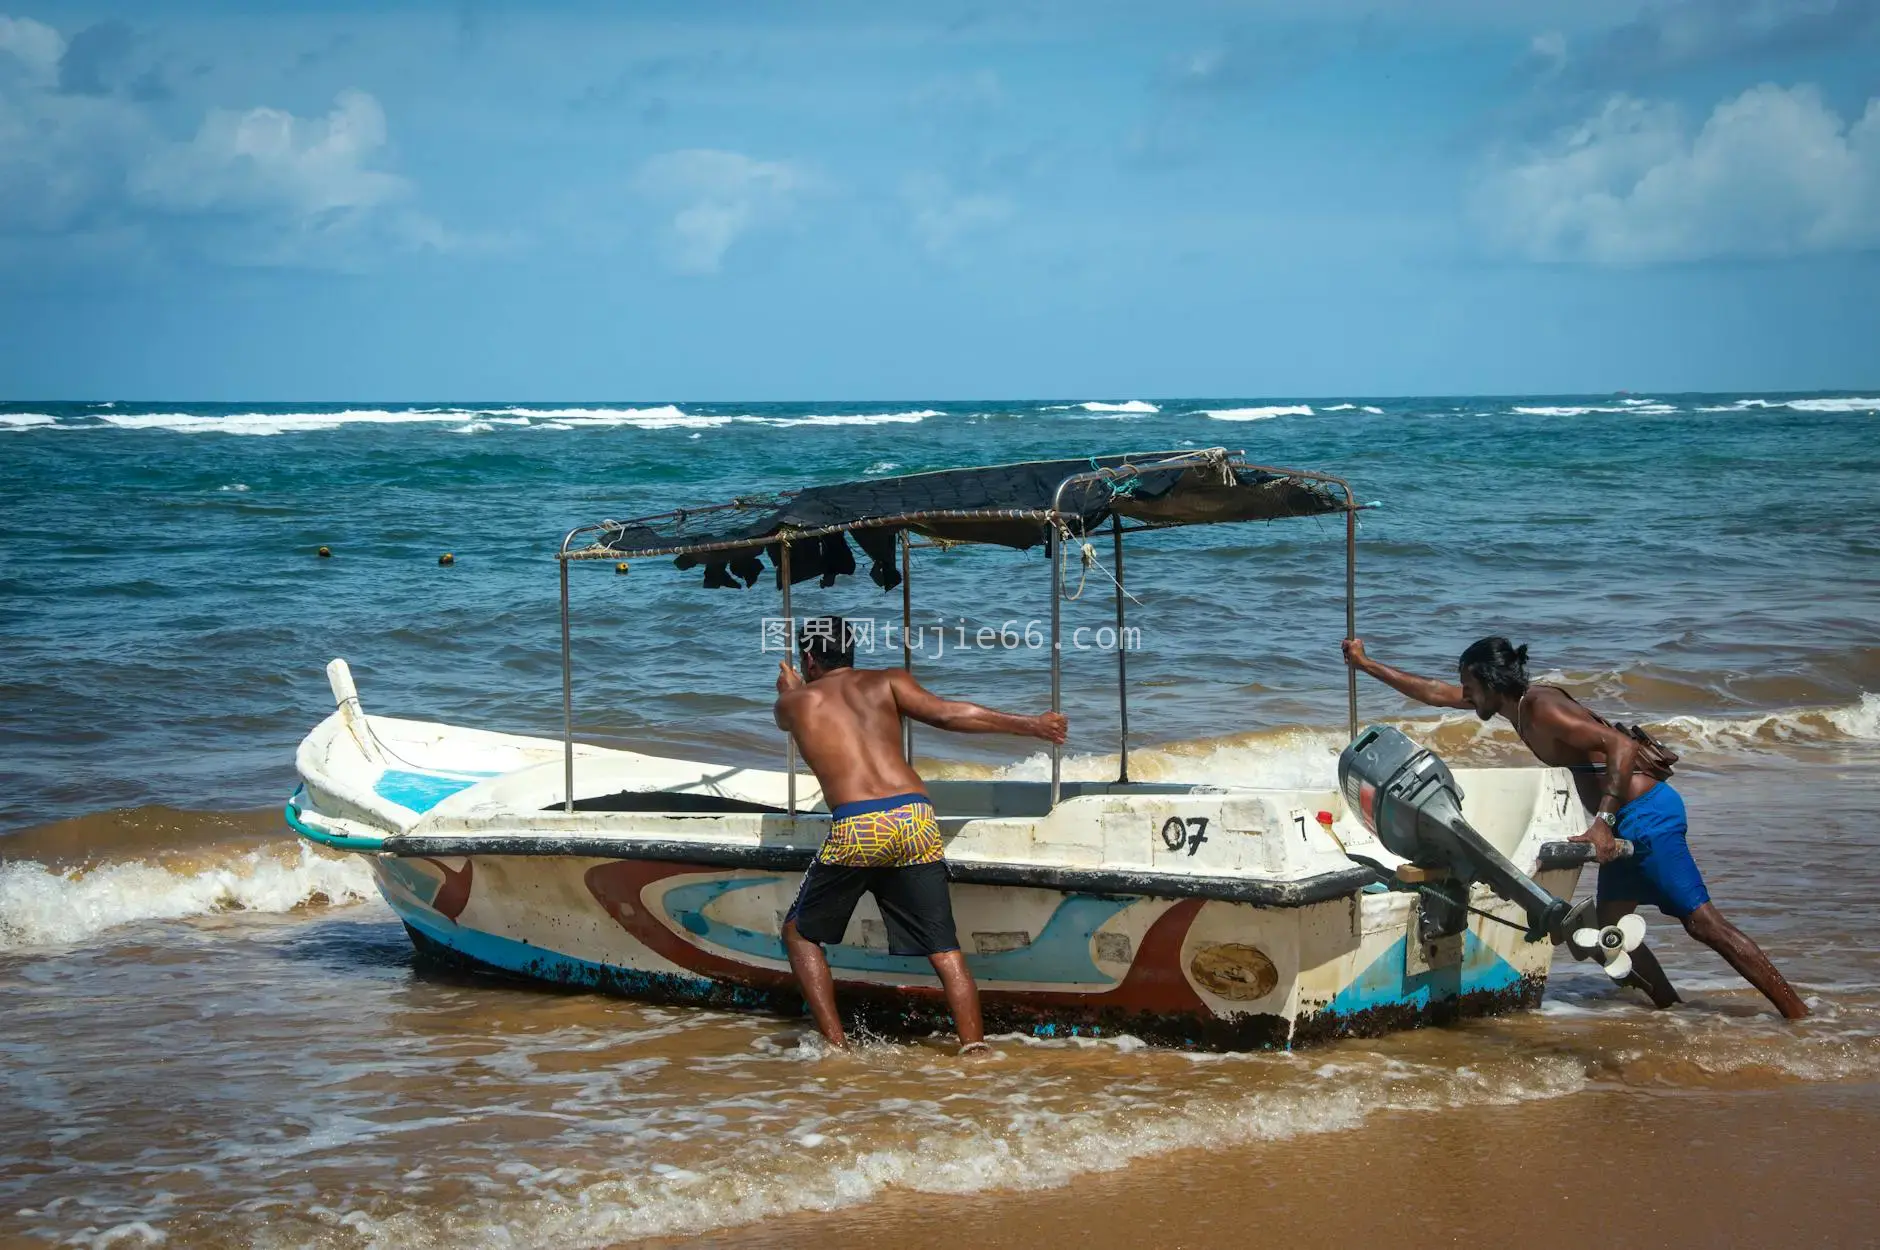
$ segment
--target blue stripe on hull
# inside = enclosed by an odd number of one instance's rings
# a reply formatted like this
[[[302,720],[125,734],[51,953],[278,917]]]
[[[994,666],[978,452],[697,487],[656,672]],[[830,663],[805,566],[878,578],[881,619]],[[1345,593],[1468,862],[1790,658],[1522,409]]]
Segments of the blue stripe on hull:
[[[1354,1015],[1374,1008],[1403,1006],[1421,1010],[1463,994],[1505,991],[1520,985],[1523,979],[1520,972],[1469,931],[1464,934],[1464,950],[1459,964],[1406,976],[1405,963],[1407,938],[1398,939],[1335,997],[1325,1010],[1338,1015]]]
[[[978,981],[1111,987],[1117,982],[1095,965],[1090,954],[1097,928],[1140,899],[1071,895],[1063,898],[1037,937],[1028,945],[1007,951],[966,955],[967,965]],[[727,893],[779,883],[780,876],[700,882],[666,891],[661,901],[668,916],[702,941],[755,958],[787,963],[787,955],[780,937],[725,923],[708,915],[711,904]],[[927,956],[902,956],[863,947],[832,943],[824,948],[831,969],[895,974],[930,982],[935,979]]]
[[[682,973],[650,972],[591,961],[458,925],[428,910],[418,909],[382,890],[381,894],[405,923],[434,944],[478,964],[523,976],[565,985],[588,988],[665,1001],[759,1008],[771,1006],[775,995]]]

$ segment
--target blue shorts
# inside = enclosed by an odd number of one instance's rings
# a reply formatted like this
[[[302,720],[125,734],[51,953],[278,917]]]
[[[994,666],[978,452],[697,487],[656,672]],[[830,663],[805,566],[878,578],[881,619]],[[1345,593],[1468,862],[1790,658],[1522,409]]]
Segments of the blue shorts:
[[[1596,896],[1599,902],[1629,902],[1655,905],[1662,912],[1682,921],[1711,899],[1687,845],[1687,817],[1683,800],[1668,783],[1660,782],[1644,795],[1623,806],[1617,813],[1616,835],[1634,843],[1633,855],[1599,867]]]

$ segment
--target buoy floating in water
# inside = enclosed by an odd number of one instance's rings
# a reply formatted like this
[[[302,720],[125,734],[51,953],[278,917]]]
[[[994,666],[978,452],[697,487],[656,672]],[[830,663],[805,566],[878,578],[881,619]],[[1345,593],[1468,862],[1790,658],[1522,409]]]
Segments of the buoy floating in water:
[[[448,551],[439,556],[438,563],[441,566],[449,566],[454,564],[454,555]]]
[[[629,564],[625,561],[616,563],[616,575],[626,575],[629,571]]]
[[[323,545],[317,548],[316,555],[320,558],[330,558],[332,553],[329,547]]]

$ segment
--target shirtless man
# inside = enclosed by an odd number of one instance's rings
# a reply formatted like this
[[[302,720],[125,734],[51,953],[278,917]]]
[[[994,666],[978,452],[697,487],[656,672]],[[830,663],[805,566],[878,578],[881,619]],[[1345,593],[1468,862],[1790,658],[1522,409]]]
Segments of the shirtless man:
[[[1474,642],[1459,658],[1459,686],[1415,675],[1369,659],[1359,638],[1342,643],[1346,662],[1413,699],[1431,706],[1473,710],[1484,722],[1500,714],[1544,765],[1571,769],[1584,806],[1595,811],[1593,824],[1573,841],[1593,844],[1600,865],[1597,891],[1599,924],[1608,926],[1646,902],[1680,921],[1690,936],[1712,948],[1791,1021],[1805,1017],[1809,1010],[1762,950],[1722,915],[1712,902],[1687,846],[1685,805],[1670,784],[1638,769],[1640,743],[1597,718],[1557,688],[1529,684],[1526,669],[1527,650],[1497,636]],[[1634,973],[1624,982],[1644,990],[1661,1009],[1681,1001],[1655,956],[1643,945],[1632,953]],[[1623,858],[1615,833],[1632,842],[1633,854]]]
[[[902,755],[902,716],[954,732],[1015,734],[1063,744],[1067,719],[1058,712],[1026,717],[936,697],[902,669],[866,671],[853,668],[853,638],[841,617],[806,620],[799,642],[804,674],[781,662],[774,713],[777,725],[793,735],[805,761],[817,777],[832,816],[831,832],[811,865],[782,929],[786,950],[820,1032],[833,1046],[846,1046],[823,944],[841,940],[862,893],[873,893],[886,924],[891,953],[926,956],[940,978],[964,1053],[985,1050],[977,987],[959,948],[952,913],[940,831],[923,782]]]

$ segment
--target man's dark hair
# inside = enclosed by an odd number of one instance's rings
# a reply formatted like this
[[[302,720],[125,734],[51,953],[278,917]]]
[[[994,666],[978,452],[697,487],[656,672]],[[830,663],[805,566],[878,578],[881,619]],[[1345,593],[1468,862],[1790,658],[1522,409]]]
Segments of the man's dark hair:
[[[799,648],[805,660],[813,658],[826,670],[853,666],[855,640],[851,628],[843,618],[831,615],[804,619],[798,642]]]
[[[1477,640],[1463,652],[1459,661],[1459,670],[1475,676],[1491,689],[1506,695],[1519,696],[1527,690],[1529,683],[1526,667],[1528,649],[1526,645],[1515,646],[1506,637],[1492,636]]]

